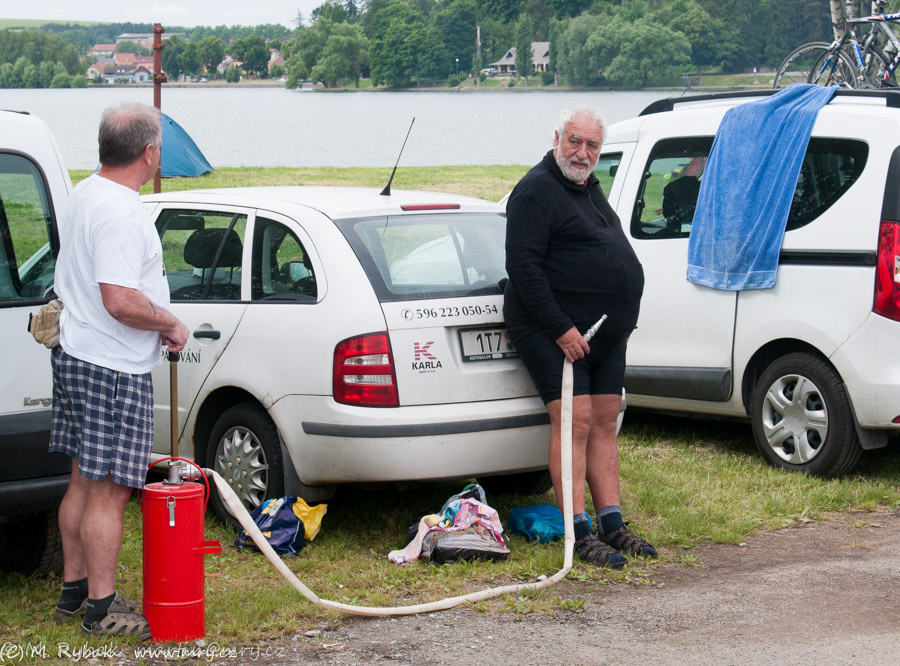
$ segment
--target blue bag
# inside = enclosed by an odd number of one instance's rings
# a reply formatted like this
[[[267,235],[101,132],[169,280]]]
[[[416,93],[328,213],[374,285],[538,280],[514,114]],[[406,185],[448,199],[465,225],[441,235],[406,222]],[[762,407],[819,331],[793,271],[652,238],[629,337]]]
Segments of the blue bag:
[[[271,499],[256,507],[251,513],[252,518],[269,543],[278,554],[293,556],[300,552],[304,545],[304,522],[294,513],[293,504],[298,499],[292,495],[277,499]],[[256,548],[248,533],[241,528],[234,544],[239,550],[246,546],[250,548]]]
[[[561,511],[557,506],[548,504],[537,504],[528,506],[511,508],[507,523],[507,530],[511,533],[523,536],[530,541],[536,541],[540,543],[546,543],[564,535],[564,521]],[[588,513],[588,522],[593,530],[592,520]]]

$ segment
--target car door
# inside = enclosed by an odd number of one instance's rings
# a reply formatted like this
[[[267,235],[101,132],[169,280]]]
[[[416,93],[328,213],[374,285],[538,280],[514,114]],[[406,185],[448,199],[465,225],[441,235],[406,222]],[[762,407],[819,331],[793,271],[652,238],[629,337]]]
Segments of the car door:
[[[4,349],[2,371],[0,375],[0,450],[4,455],[4,463],[0,471],[0,482],[65,473],[69,467],[69,460],[60,454],[48,454],[52,386],[49,350],[33,340],[27,329],[30,314],[34,314],[50,298],[55,265],[53,221],[54,213],[48,186],[41,170],[27,156],[3,152],[0,156],[0,340]]]
[[[177,376],[179,436],[183,433],[192,410],[198,406],[203,383],[228,346],[246,310],[244,263],[245,232],[253,211],[235,207],[164,204],[156,210],[155,224],[160,235],[170,292],[171,310],[186,326],[190,334],[186,345],[179,355]],[[170,452],[170,377],[168,363],[154,369],[155,419],[154,453],[164,454]]]
[[[726,402],[732,394],[732,345],[737,298],[736,292],[713,289],[688,282],[686,278],[688,241],[700,183],[713,136],[662,139],[634,157],[634,166],[643,165],[630,171],[617,209],[645,273],[645,285],[638,327],[630,339],[625,384],[631,405],[659,407],[678,399]]]

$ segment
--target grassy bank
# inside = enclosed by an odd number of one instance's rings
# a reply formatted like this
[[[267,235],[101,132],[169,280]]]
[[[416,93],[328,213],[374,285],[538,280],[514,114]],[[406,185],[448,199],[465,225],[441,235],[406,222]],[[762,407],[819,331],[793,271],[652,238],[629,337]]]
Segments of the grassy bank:
[[[343,168],[321,167],[222,167],[199,178],[166,178],[162,180],[162,192],[192,189],[252,186],[259,185],[300,185],[384,187],[390,177],[392,167],[365,168],[357,167]],[[457,193],[497,201],[508,192],[528,169],[529,166],[458,166],[436,167],[399,167],[392,184],[392,189],[410,189]],[[87,170],[71,170],[73,184],[88,176],[91,172]],[[152,182],[143,188],[142,193],[152,193]]]
[[[753,533],[825,518],[834,512],[900,507],[900,458],[895,447],[868,453],[854,473],[840,480],[824,480],[766,467],[755,448],[748,425],[686,420],[628,412],[621,439],[622,505],[633,529],[659,547],[662,561],[688,565],[701,564],[703,543],[737,544]],[[511,556],[507,562],[458,564],[436,567],[417,562],[401,568],[388,562],[386,553],[403,546],[407,527],[424,514],[437,511],[446,499],[461,489],[462,483],[432,483],[404,489],[343,488],[330,503],[319,536],[296,557],[285,562],[319,597],[361,605],[404,605],[424,602],[553,573],[563,565],[563,543],[532,545],[517,536],[510,539]],[[306,602],[257,554],[237,551],[231,546],[235,533],[208,516],[205,538],[222,540],[222,576],[206,580],[207,642],[230,646],[256,645],[330,622],[340,617]],[[82,644],[75,625],[55,625],[50,618],[61,580],[30,580],[18,575],[0,574],[0,644],[46,644],[53,654],[60,643]],[[472,611],[521,617],[533,614],[578,612],[585,603],[579,595],[612,584],[654,585],[655,563],[640,561],[619,572],[608,572],[577,564],[565,584],[541,592],[503,597],[473,605]],[[259,184],[354,184],[380,187],[387,181],[391,169],[235,169],[221,169],[201,179],[166,179],[165,190]],[[394,186],[460,192],[496,200],[508,190],[528,167],[450,167],[446,168],[400,168]],[[141,597],[141,514],[135,500],[128,509],[119,573],[119,591],[129,597]],[[511,507],[555,500],[551,492],[542,496],[487,498],[505,520]],[[215,570],[215,557],[207,557],[207,571]],[[73,179],[83,178],[88,172],[74,172]]]

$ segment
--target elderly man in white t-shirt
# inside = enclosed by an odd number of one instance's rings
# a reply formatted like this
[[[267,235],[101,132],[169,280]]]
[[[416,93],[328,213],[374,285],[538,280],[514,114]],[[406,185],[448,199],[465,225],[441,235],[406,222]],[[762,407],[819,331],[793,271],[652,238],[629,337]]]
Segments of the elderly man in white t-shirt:
[[[54,615],[57,622],[83,616],[82,629],[85,634],[132,634],[150,638],[150,627],[135,605],[115,593],[115,574],[122,537],[124,512],[133,488],[143,488],[153,440],[153,394],[150,370],[161,362],[161,345],[173,353],[182,349],[188,338],[187,327],[168,311],[169,293],[160,239],[137,193],[153,177],[160,164],[161,128],[159,111],[143,104],[124,104],[104,110],[99,129],[100,170],[76,186],[59,227],[60,251],[55,274],[55,289],[64,306],[60,323],[60,345],[51,353],[54,389],[50,449],[72,457],[71,479],[58,513],[64,556],[64,584]]]

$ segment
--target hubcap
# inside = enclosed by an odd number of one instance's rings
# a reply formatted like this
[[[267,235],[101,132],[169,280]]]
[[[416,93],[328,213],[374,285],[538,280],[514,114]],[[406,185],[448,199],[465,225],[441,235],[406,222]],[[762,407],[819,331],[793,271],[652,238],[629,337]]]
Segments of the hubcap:
[[[826,406],[819,390],[812,381],[800,375],[788,374],[773,382],[767,391],[762,409],[762,426],[766,441],[776,455],[785,462],[796,465],[807,463],[816,457],[821,451],[821,446],[826,437],[828,428],[828,416]]]
[[[268,466],[262,446],[251,430],[239,426],[228,430],[219,442],[216,454],[216,470],[225,479],[248,510],[256,507],[266,499]]]

